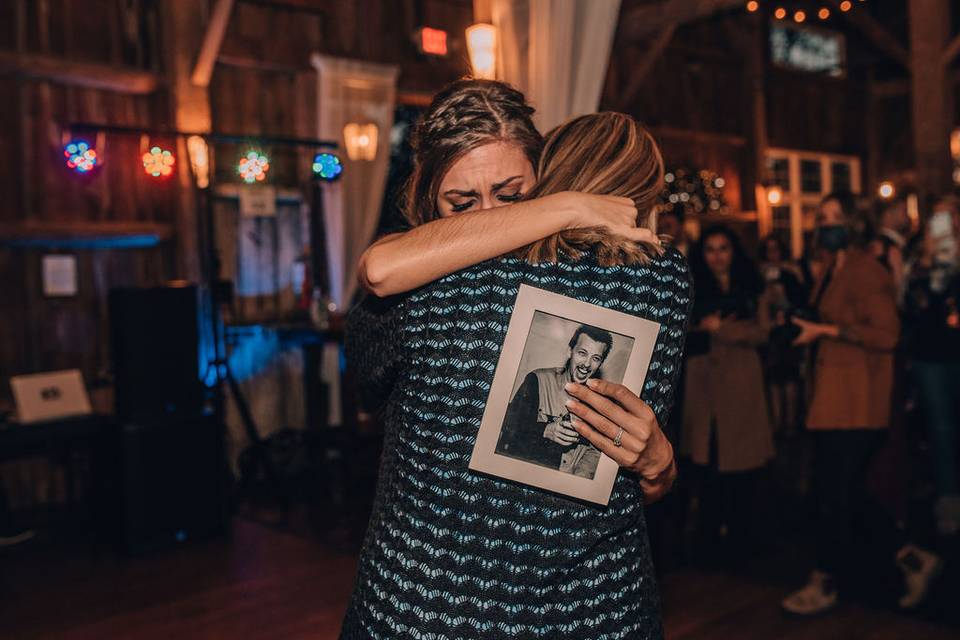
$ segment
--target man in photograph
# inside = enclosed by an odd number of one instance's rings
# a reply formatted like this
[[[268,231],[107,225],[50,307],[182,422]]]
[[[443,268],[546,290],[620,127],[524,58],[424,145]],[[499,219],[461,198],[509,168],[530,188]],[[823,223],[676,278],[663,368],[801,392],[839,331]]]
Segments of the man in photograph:
[[[509,404],[497,448],[497,452],[586,478],[593,478],[601,453],[575,431],[565,404],[570,397],[564,390],[564,385],[569,382],[584,384],[592,377],[597,375],[613,344],[610,332],[587,325],[579,325],[568,343],[567,359],[564,366],[537,369],[528,373]]]

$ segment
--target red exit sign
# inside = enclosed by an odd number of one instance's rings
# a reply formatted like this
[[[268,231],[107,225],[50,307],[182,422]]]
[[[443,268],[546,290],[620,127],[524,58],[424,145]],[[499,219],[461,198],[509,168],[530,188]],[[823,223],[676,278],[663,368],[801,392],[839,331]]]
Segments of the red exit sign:
[[[447,37],[447,32],[443,30],[427,27],[423,27],[418,30],[416,40],[418,48],[421,53],[438,56],[446,56],[448,52]]]

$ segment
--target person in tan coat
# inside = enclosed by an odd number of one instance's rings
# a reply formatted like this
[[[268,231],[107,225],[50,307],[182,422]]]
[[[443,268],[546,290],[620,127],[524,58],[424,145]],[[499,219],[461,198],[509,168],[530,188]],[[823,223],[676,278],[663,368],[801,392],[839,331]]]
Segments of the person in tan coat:
[[[696,294],[692,331],[688,340],[683,418],[682,451],[694,464],[698,483],[700,533],[708,544],[730,541],[735,545],[744,545],[751,530],[752,498],[757,481],[754,471],[763,468],[774,455],[772,433],[764,388],[762,366],[757,347],[766,342],[770,330],[769,305],[762,302],[763,281],[755,265],[745,253],[737,237],[727,226],[716,226],[705,231],[690,256]]]
[[[794,345],[814,345],[813,392],[807,416],[807,427],[815,436],[813,487],[817,504],[816,541],[816,566],[806,586],[785,598],[782,604],[786,611],[800,615],[819,614],[834,607],[838,601],[837,574],[849,566],[857,551],[854,524],[864,513],[877,523],[889,519],[866,490],[865,483],[869,462],[885,441],[890,414],[894,364],[893,355],[901,333],[894,282],[882,264],[866,250],[869,234],[868,218],[857,211],[851,195],[832,194],[823,199],[818,216],[817,251],[822,267],[813,290],[811,306],[818,320],[791,319],[798,329]],[[896,554],[910,589],[924,591],[939,562],[935,556],[908,544]],[[888,539],[893,552],[899,545],[893,526],[873,529],[874,539]]]

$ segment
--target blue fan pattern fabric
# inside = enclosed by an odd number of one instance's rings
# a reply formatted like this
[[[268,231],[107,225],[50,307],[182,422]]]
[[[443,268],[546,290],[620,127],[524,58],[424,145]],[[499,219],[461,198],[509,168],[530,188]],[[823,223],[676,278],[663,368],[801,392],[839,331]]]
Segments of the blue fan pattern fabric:
[[[636,475],[620,470],[609,503],[605,508],[469,471],[468,464],[516,296],[522,283],[662,323],[642,395],[665,425],[680,367],[693,289],[685,259],[673,248],[647,265],[600,267],[589,256],[579,261],[532,265],[510,257],[492,260],[451,275],[399,299],[368,298],[352,310],[348,320],[347,357],[360,382],[366,404],[384,406],[385,439],[375,503],[362,550],[355,587],[340,636],[344,640],[375,639],[449,640],[518,638],[641,639],[662,637],[658,593],[650,554],[641,490]]]

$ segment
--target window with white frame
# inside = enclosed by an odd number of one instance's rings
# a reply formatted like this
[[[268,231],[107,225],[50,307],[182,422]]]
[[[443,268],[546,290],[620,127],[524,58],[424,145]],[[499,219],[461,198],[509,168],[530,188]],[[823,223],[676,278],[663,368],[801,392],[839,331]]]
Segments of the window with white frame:
[[[782,190],[782,199],[776,204],[769,203],[764,197],[759,204],[761,231],[764,235],[771,233],[778,235],[789,245],[795,258],[802,255],[806,242],[814,230],[816,211],[822,197],[833,191],[849,191],[853,193],[861,193],[861,168],[860,159],[854,156],[771,148],[766,151],[765,157],[768,176],[771,182]]]

